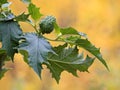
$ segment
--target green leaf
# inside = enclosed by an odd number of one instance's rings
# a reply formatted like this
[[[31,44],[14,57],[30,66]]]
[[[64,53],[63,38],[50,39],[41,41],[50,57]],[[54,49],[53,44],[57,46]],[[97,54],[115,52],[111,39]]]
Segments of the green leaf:
[[[74,35],[79,35],[85,38],[87,38],[87,35],[85,33],[79,32],[75,29],[71,27],[67,27],[69,28],[61,28],[60,31],[62,34],[63,35],[71,35],[69,34]]]
[[[29,4],[31,3],[31,0],[20,0],[24,3]]]
[[[47,59],[48,52],[50,52],[54,53],[54,52],[51,47],[51,45],[41,36],[36,35],[38,34],[32,33],[27,33],[22,37],[26,40],[20,44],[19,47],[19,53],[20,51],[22,55],[23,53],[25,61],[29,62],[28,63],[34,70],[40,77],[41,75],[42,66],[41,66],[43,62],[45,62]]]
[[[0,49],[0,70],[2,70],[2,66],[4,65],[4,61],[6,60],[7,56],[6,51],[2,49]]]
[[[8,12],[9,13],[0,13],[0,21],[6,21],[13,20],[15,17],[13,14]]]
[[[14,55],[17,51],[17,50],[13,48],[16,47],[18,44],[18,40],[19,42],[20,37],[22,34],[22,30],[20,28],[18,23],[14,21],[3,21],[5,22],[0,22],[0,33],[2,44],[2,48],[6,50],[8,57],[9,55],[12,59],[13,60]]]
[[[23,57],[25,62],[28,64],[29,64],[28,59],[28,52],[25,50],[19,50],[19,52],[23,55],[25,56]]]
[[[1,5],[2,4],[7,3],[7,0],[0,0]]]
[[[109,69],[106,62],[105,61],[102,56],[100,52],[100,49],[95,47],[90,41],[87,40],[89,39],[82,39],[81,37],[72,35],[68,35],[67,37],[60,37],[58,40],[68,43],[72,45],[76,45],[83,48],[92,54],[99,60],[100,60],[103,65],[105,65],[105,66],[109,71]]]
[[[54,25],[55,31],[58,36],[61,34],[60,29],[60,28],[57,23],[54,23]]]
[[[79,35],[78,31],[71,27],[67,28],[61,28],[60,31],[62,34],[62,35],[71,34]]]
[[[5,72],[7,72],[9,70],[4,68],[3,70],[4,62],[6,61],[7,55],[5,50],[1,49],[0,50],[0,79],[4,76]]]
[[[22,14],[18,16],[15,18],[17,21],[21,21],[26,22],[24,21],[29,21],[28,16],[29,18],[29,14],[26,14],[22,13]]]
[[[92,45],[92,43],[86,39],[80,39],[76,40],[76,45],[77,45],[83,48],[88,51],[96,57],[98,57],[96,58],[102,62],[102,65],[103,63],[108,70],[109,70],[109,69],[105,61],[102,57],[101,52],[100,54],[100,49],[95,47],[96,46]]]
[[[7,3],[7,0],[0,0],[0,6],[3,4]]]
[[[36,21],[39,20],[42,15],[39,11],[40,8],[37,8],[34,4],[30,3],[28,7],[29,14],[30,14],[32,18]]]
[[[0,43],[2,40],[1,31],[0,34]]]
[[[63,41],[72,45],[75,45],[76,40],[80,39],[82,37],[78,36],[70,35],[69,37],[69,34],[67,37],[63,37],[62,39],[62,37],[58,39],[62,41]]]
[[[11,2],[7,2],[9,3],[2,4],[2,6],[1,7],[3,11],[9,11],[10,10],[9,7],[11,4]]]
[[[4,69],[0,70],[0,78],[1,80],[4,75],[8,70],[9,69]]]
[[[54,24],[55,30],[55,32],[59,35],[77,35],[81,36],[85,38],[87,38],[87,35],[85,33],[79,32],[75,29],[71,27],[65,28],[60,28],[57,24],[57,23]]]
[[[79,51],[76,46],[74,47],[67,47],[67,44],[62,45],[61,47],[61,45],[57,47],[53,48],[53,49],[56,53],[58,55],[52,54],[50,53],[48,58],[48,62],[46,63],[45,61],[44,65],[45,63],[50,70],[52,74],[52,77],[56,79],[55,80],[59,83],[60,76],[62,72],[63,70],[64,72],[64,70],[69,72],[73,74],[75,76],[77,76],[77,70],[79,70],[81,72],[87,71],[88,73],[88,68],[90,67],[94,60],[94,59],[89,57],[88,55],[86,58],[87,59],[84,59],[83,54],[80,54],[78,53]]]

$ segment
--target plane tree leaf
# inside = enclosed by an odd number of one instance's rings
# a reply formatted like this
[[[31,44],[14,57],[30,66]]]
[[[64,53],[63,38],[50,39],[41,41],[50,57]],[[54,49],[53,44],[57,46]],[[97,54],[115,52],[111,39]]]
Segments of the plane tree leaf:
[[[81,72],[87,71],[88,73],[88,68],[90,67],[94,60],[95,59],[88,56],[84,59],[83,54],[80,54],[78,53],[79,51],[76,46],[72,47],[67,47],[67,44],[63,44],[65,45],[61,45],[57,47],[54,47],[53,50],[57,53],[55,54],[49,53],[48,60],[47,60],[48,62],[43,63],[47,65],[47,66],[50,70],[52,74],[52,77],[56,79],[55,80],[59,83],[60,76],[63,71],[66,71],[71,73],[75,76],[77,76],[77,70],[79,70]]]
[[[58,30],[56,31],[61,33],[60,38],[59,36],[57,40],[68,43],[72,45],[76,45],[82,48],[83,48],[95,56],[109,71],[108,65],[107,67],[107,64],[103,58],[99,48],[97,48],[87,39],[87,35],[81,32],[79,32],[73,28],[72,27],[66,28],[60,28],[56,23],[55,26],[55,30]]]
[[[39,10],[41,9],[39,8],[38,8],[32,3],[30,3],[28,7],[29,14],[30,14],[32,18],[36,21],[39,20],[42,15]]]
[[[23,14],[21,14],[15,17],[17,18],[14,18],[18,21],[23,21],[21,22],[29,21],[28,16],[29,18],[29,14],[21,13]]]
[[[100,52],[100,49],[95,47],[90,41],[87,40],[89,39],[80,39],[76,40],[75,44],[78,45],[78,46],[83,48],[88,51],[96,57],[105,67],[109,70],[109,69],[106,62],[105,61],[102,56]]]
[[[26,33],[22,38],[25,40],[22,42],[21,43],[19,46],[19,49],[18,49],[20,53],[24,55],[24,58],[26,62],[30,65],[39,76],[41,76],[42,64],[44,62],[47,60],[47,56],[49,52],[55,53],[54,52],[54,50],[53,52],[51,45],[41,36],[36,35],[38,34],[32,33]]]
[[[12,20],[13,21],[4,21],[0,22],[0,40],[2,43],[2,48],[6,50],[8,56],[9,56],[13,59],[15,53],[17,53],[17,50],[13,48],[16,47],[18,44],[18,40],[19,42],[20,37],[22,34],[22,30],[20,28],[18,23]]]
[[[85,49],[86,50],[97,58],[105,67],[109,70],[109,69],[105,60],[104,60],[100,51],[100,48],[96,48],[88,39],[84,39],[77,36],[74,36],[70,35],[70,36],[62,38],[62,37],[58,39],[61,41],[68,43],[72,45],[76,45],[80,47],[81,48]]]

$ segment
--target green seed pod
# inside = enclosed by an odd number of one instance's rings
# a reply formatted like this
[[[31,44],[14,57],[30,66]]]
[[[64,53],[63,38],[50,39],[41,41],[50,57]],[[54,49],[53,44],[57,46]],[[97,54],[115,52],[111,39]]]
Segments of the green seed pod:
[[[44,33],[48,34],[52,32],[54,28],[54,24],[56,21],[55,17],[51,16],[47,16],[41,20],[39,25],[40,27],[40,31],[41,29],[42,34],[46,34]]]

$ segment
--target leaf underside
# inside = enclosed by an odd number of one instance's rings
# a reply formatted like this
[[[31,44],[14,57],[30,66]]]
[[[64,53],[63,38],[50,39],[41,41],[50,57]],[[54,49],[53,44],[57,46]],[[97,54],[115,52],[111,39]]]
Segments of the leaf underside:
[[[48,52],[50,52],[54,53],[54,52],[51,47],[51,45],[41,36],[36,35],[38,34],[32,33],[27,33],[21,38],[23,38],[26,40],[20,44],[19,47],[19,52],[24,55],[25,61],[28,62],[28,63],[34,70],[39,76],[41,76],[42,64],[42,63],[46,61],[47,59]]]

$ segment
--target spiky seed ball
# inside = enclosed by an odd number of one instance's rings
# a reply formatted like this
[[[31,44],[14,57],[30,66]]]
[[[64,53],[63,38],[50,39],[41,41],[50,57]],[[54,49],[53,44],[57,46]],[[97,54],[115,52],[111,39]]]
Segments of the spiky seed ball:
[[[54,24],[56,21],[55,17],[51,16],[47,16],[41,20],[39,25],[40,27],[40,31],[41,29],[42,34],[46,34],[44,33],[48,34],[52,32],[54,28]]]

